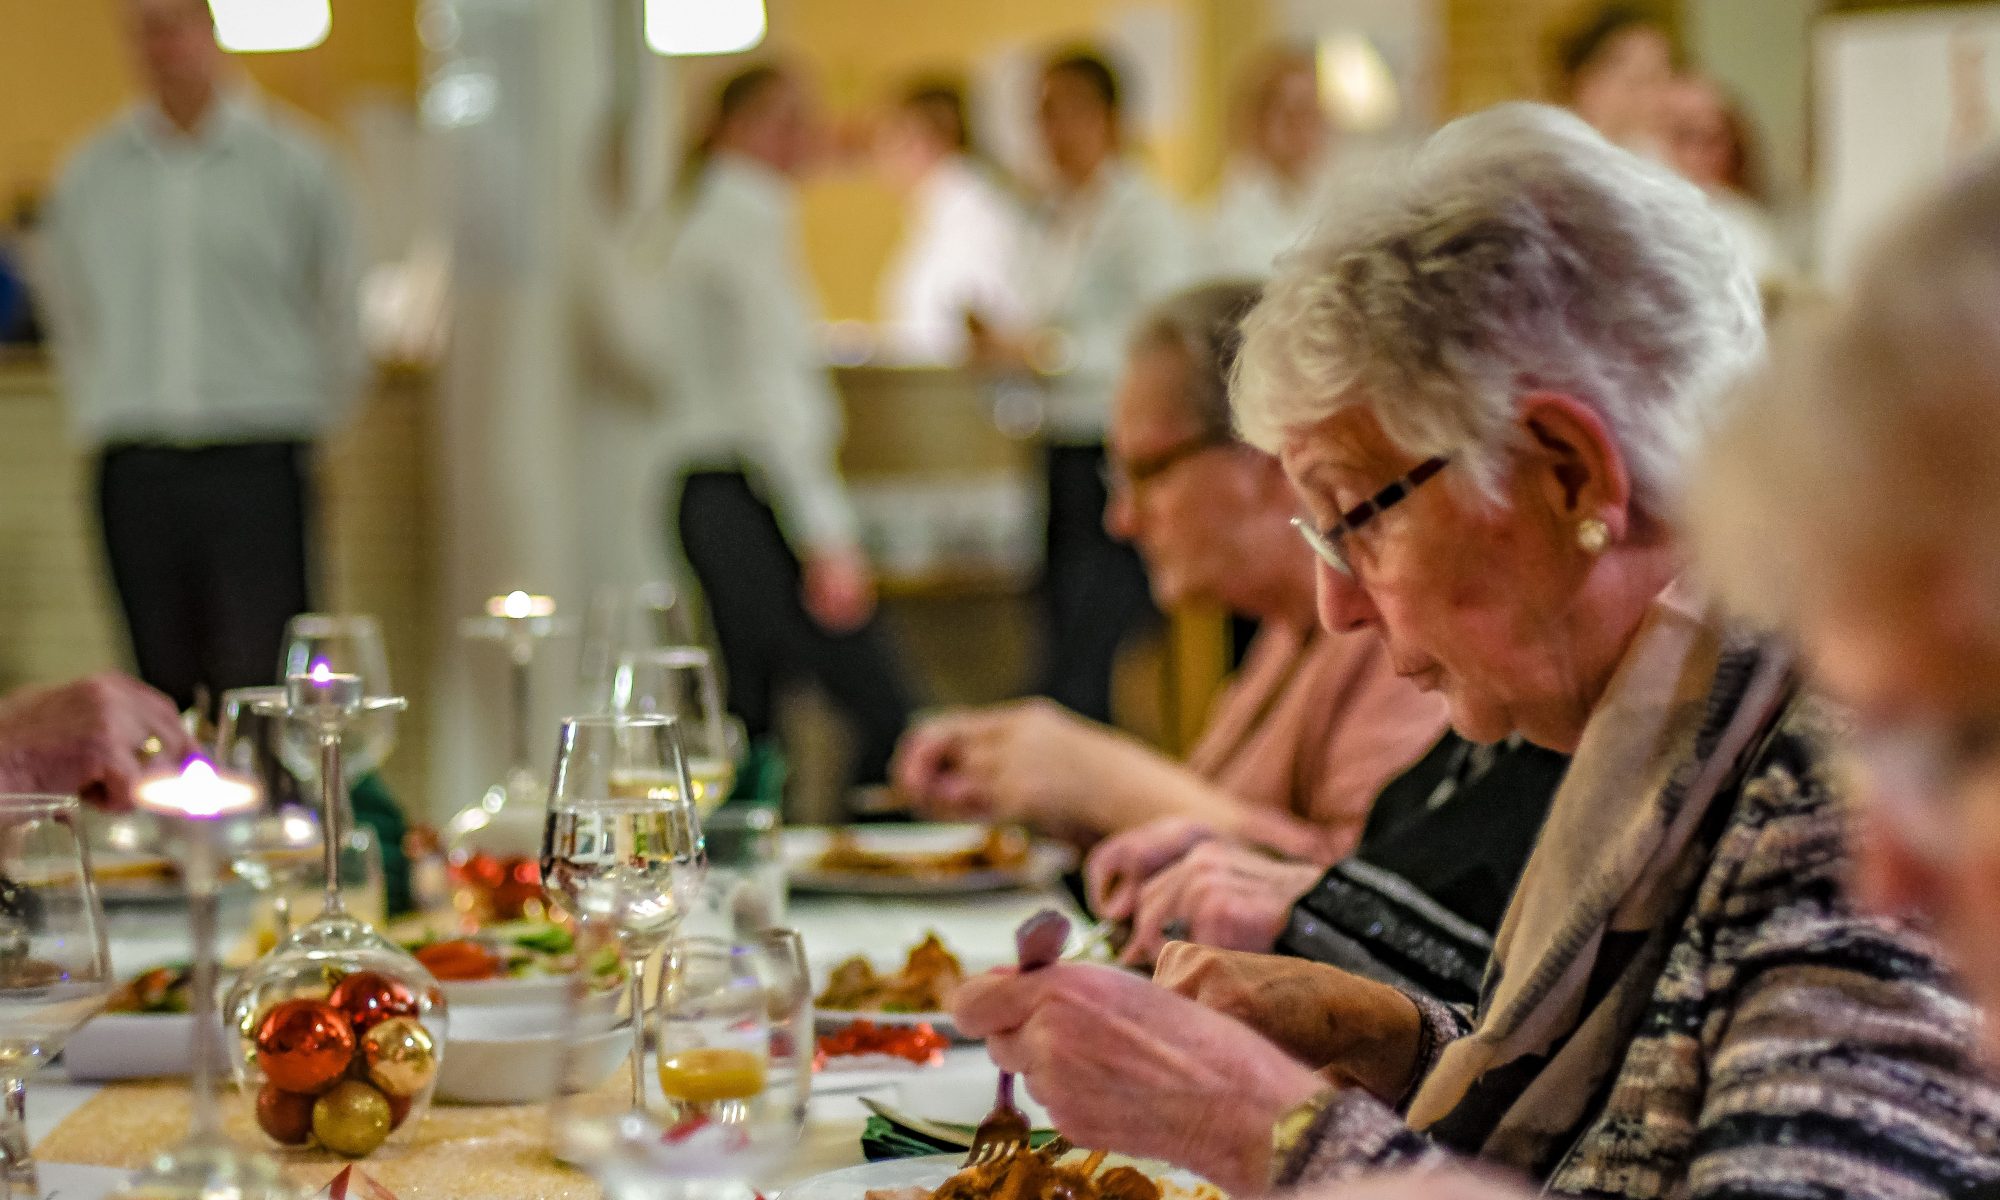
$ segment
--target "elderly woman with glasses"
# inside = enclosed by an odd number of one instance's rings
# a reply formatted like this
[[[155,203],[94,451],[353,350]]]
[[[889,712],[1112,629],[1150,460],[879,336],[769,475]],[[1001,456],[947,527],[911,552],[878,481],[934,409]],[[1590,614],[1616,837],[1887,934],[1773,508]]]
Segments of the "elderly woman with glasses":
[[[958,1024],[1027,1082],[1075,1142],[1173,1159],[1238,1192],[1476,1159],[1514,1169],[1554,1194],[1630,1197],[1944,1196],[2000,1175],[2000,1103],[1966,1058],[1975,1023],[1922,936],[1894,922],[1858,915],[1844,901],[1840,802],[1822,742],[1825,724],[1779,649],[1721,620],[1687,585],[1670,520],[1685,459],[1716,413],[1715,397],[1763,348],[1755,286],[1698,190],[1553,109],[1512,104],[1454,122],[1284,263],[1248,323],[1232,399],[1251,441],[1277,449],[1318,534],[1320,617],[1331,629],[1379,632],[1399,672],[1446,697],[1458,732],[1480,740],[1519,735],[1574,756],[1496,939],[1480,1001],[1471,1015],[1315,964],[1280,964],[1262,979],[1236,956],[1170,947],[1160,975],[1194,997],[1081,963],[970,980],[957,996]]]

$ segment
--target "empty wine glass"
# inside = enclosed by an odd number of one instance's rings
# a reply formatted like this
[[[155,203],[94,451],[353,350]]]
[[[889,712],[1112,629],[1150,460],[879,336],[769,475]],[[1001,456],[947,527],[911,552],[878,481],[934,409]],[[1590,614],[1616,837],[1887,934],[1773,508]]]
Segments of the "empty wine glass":
[[[692,619],[673,585],[663,582],[605,586],[594,593],[583,624],[578,664],[578,700],[582,712],[610,712],[609,700],[613,679],[621,657],[630,652],[696,643],[696,633]]]
[[[68,1036],[103,1007],[112,985],[103,914],[94,883],[77,801],[72,796],[0,795],[0,1077],[6,1088],[4,1113],[0,1113],[0,1200],[41,1195],[25,1126],[26,1077],[60,1051]]]
[[[743,747],[742,725],[724,712],[719,680],[712,655],[704,648],[689,644],[627,652],[620,657],[613,679],[609,711],[631,715],[654,714],[678,717],[696,809],[705,818],[728,799],[734,787],[737,763]]]
[[[572,914],[581,917],[589,899],[603,909],[615,925],[628,973],[628,1000],[633,1021],[632,1109],[642,1105],[645,967],[654,951],[675,934],[701,887],[703,847],[697,814],[686,798],[691,792],[676,719],[664,716],[591,715],[567,718],[561,727],[540,866],[545,891]]]

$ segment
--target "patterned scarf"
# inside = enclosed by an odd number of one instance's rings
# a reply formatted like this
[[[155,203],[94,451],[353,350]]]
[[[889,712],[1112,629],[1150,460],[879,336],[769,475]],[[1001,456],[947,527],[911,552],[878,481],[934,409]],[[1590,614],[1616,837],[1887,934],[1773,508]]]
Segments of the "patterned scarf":
[[[1788,699],[1790,675],[1785,658],[1746,640],[1726,640],[1701,602],[1677,583],[1656,599],[1592,714],[1497,936],[1474,1031],[1445,1048],[1408,1107],[1411,1124],[1466,1152],[1531,1171],[1546,1170],[1557,1161],[1598,1106],[1620,1062],[1714,847],[1717,796],[1725,793]]]

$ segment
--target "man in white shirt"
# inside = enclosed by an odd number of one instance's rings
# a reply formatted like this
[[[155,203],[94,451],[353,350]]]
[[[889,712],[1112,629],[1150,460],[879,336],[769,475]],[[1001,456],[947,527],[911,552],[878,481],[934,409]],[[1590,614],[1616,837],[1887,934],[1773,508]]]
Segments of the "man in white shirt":
[[[308,607],[311,443],[349,409],[362,371],[348,205],[330,150],[293,122],[228,89],[208,7],[202,0],[124,0],[124,15],[147,97],[94,135],[71,159],[56,189],[47,224],[48,310],[75,433],[98,450],[97,494],[107,555],[142,677],[186,708],[198,695],[271,682],[287,618]]]
[[[1019,327],[1027,320],[1016,275],[1023,238],[1023,214],[1015,201],[972,155],[963,94],[956,84],[937,82],[911,86],[876,138],[876,158],[893,183],[909,197],[908,229],[883,277],[881,305],[884,316],[883,345],[886,359],[905,364],[959,364],[966,358],[968,319],[1003,328]]]
[[[816,133],[808,94],[801,83],[781,67],[752,66],[725,84],[666,269],[664,333],[672,391],[664,437],[678,478],[680,547],[703,589],[726,667],[730,706],[755,739],[773,732],[775,692],[786,681],[804,676],[819,682],[853,724],[857,746],[850,774],[859,783],[879,782],[912,708],[908,688],[875,613],[873,576],[859,543],[857,519],[836,463],[843,418],[818,342],[818,314],[803,264],[793,178],[815,158]]]

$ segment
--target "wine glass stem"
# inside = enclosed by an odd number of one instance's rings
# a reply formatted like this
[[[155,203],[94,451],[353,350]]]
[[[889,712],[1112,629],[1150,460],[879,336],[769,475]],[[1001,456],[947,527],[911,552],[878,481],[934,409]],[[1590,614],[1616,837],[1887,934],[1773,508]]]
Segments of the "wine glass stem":
[[[651,955],[649,946],[638,944],[630,958],[630,973],[628,981],[629,1004],[632,1016],[633,1036],[630,1060],[632,1078],[631,1105],[633,1112],[643,1112],[645,1105],[644,1057],[646,1030],[644,1014],[645,974]]]
[[[26,1127],[26,1083],[24,1078],[16,1076],[5,1079],[6,1090],[4,1115],[0,1115],[0,1200],[34,1200],[41,1195],[35,1164],[30,1156]]]
[[[323,796],[323,831],[326,891],[322,913],[332,916],[344,915],[344,907],[340,891],[339,856],[346,834],[342,821],[345,805],[345,785],[340,732],[337,727],[327,726],[320,730],[320,774]]]
[[[193,951],[191,1012],[195,1015],[192,1036],[192,1134],[198,1139],[211,1139],[219,1133],[219,1116],[214,1087],[214,1061],[217,1056],[215,1011],[217,898],[215,884],[218,853],[210,827],[198,821],[188,840],[188,870]]]
[[[273,924],[276,940],[282,942],[289,936],[292,930],[291,909],[291,898],[282,884],[273,888],[271,904]]]
[[[509,758],[511,767],[517,771],[531,772],[530,759],[531,726],[530,703],[530,673],[532,658],[532,643],[524,639],[514,647],[511,657],[510,689],[511,728]]]

